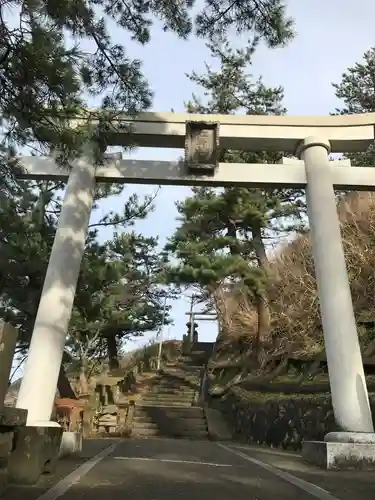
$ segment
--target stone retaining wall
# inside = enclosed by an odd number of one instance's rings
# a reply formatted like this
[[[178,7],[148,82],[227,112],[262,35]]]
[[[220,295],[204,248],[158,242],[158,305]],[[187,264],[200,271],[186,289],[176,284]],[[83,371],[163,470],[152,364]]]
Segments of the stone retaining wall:
[[[231,390],[226,396],[212,399],[212,406],[221,410],[225,415],[233,431],[234,437],[249,444],[267,445],[273,447],[280,447],[293,450],[300,450],[303,442],[307,440],[322,440],[325,434],[332,431],[339,430],[335,422],[329,394],[295,395],[288,395],[268,394],[245,391],[239,388]],[[373,414],[375,416],[375,395],[371,395]]]

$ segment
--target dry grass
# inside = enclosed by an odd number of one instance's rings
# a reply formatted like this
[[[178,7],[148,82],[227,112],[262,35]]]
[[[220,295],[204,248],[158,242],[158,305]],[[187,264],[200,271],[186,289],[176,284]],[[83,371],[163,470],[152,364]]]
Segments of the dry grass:
[[[323,343],[318,299],[309,236],[304,235],[283,246],[270,264],[270,281],[268,298],[272,313],[272,334],[279,340],[273,344],[279,348],[285,347],[292,342],[298,344],[301,353],[312,355],[323,350]],[[357,320],[375,319],[375,193],[350,193],[340,203],[338,209],[340,219],[347,265],[351,286],[354,307]],[[226,295],[221,304],[219,312],[226,338],[226,343],[234,344],[250,342],[256,334],[257,322],[257,314],[251,299],[240,289],[236,289],[230,296]],[[361,341],[365,343],[369,340],[362,336]]]

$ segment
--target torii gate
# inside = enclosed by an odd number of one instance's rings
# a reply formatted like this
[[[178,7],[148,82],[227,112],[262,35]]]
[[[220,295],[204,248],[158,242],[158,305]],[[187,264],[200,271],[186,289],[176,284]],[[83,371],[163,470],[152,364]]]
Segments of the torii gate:
[[[132,142],[141,147],[185,148],[185,162],[121,160],[121,155],[106,158],[105,165],[95,167],[89,155],[75,160],[70,171],[64,171],[48,157],[22,157],[23,177],[31,179],[69,179],[48,266],[17,404],[17,407],[28,409],[28,426],[54,426],[50,420],[60,368],[92,206],[95,182],[137,183],[164,185],[200,185],[256,187],[293,187],[306,189],[310,229],[334,411],[337,422],[344,431],[369,434],[374,432],[341,237],[334,193],[334,189],[375,191],[375,168],[352,168],[349,161],[328,161],[328,153],[364,151],[374,140],[375,114],[320,117],[199,115],[152,112],[141,114],[135,119],[119,116],[109,137],[109,145],[128,145]],[[219,148],[249,151],[281,151],[295,155],[300,159],[283,158],[282,163],[277,165],[257,164],[226,164],[217,162]]]

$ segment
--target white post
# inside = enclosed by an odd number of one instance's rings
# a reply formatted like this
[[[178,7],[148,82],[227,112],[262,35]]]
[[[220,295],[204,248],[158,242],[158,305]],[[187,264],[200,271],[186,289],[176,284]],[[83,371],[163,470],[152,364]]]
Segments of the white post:
[[[157,359],[157,371],[159,371],[161,367],[161,356],[162,352],[163,336],[163,330],[162,328],[159,334],[158,354]]]
[[[329,169],[328,154],[330,150],[329,142],[315,137],[308,137],[300,146],[299,152],[305,163],[307,186],[306,191],[312,248],[323,328],[333,407],[336,421],[343,431],[369,433],[374,431],[354,313],[343,247],[334,191]]]
[[[90,157],[83,157],[75,162],[69,177],[44,283],[29,350],[23,378],[18,396],[17,407],[28,410],[27,425],[50,426],[55,424],[50,421],[56,392],[57,384],[77,283],[81,262],[84,252],[86,239],[95,190],[95,167]]]
[[[163,344],[163,334],[165,319],[166,311],[167,297],[165,297],[164,302],[162,316],[162,322],[161,327],[159,333],[159,343],[158,348],[157,365],[157,369],[159,372],[161,365],[162,346]]]

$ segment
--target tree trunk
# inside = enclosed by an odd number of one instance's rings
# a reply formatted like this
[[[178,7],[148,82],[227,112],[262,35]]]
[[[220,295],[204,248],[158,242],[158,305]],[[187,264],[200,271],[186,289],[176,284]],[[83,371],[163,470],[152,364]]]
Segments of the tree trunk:
[[[256,351],[259,355],[262,340],[268,337],[270,333],[271,318],[269,305],[267,298],[267,293],[264,291],[259,291],[256,295],[257,314],[258,318],[257,326]],[[252,237],[256,255],[258,266],[266,273],[268,269],[268,260],[264,243],[260,224],[252,224]]]
[[[119,362],[118,355],[117,344],[115,336],[110,336],[106,338],[107,348],[107,352],[109,363],[109,368],[110,370],[114,370],[119,368]]]
[[[224,313],[223,300],[221,296],[219,296],[220,292],[216,283],[214,287],[208,287],[209,293],[211,297],[212,295],[214,307],[217,317],[218,328],[216,340],[216,344],[218,345],[222,342],[225,337],[224,325],[223,318]]]
[[[229,245],[229,247],[231,255],[237,255],[240,253],[238,248],[237,241],[237,230],[235,222],[231,221],[230,220],[227,224],[227,236],[233,239],[233,240]]]
[[[87,363],[83,360],[81,365],[79,378],[80,384],[80,394],[88,394],[89,392],[89,386],[87,374]]]
[[[64,368],[62,364],[60,369],[57,386],[60,396],[60,398],[64,398],[77,399],[77,397],[72,388],[70,383],[68,379]]]
[[[257,315],[258,318],[257,323],[256,350],[258,354],[260,349],[262,340],[268,337],[270,330],[270,312],[265,293],[261,293],[256,295]]]

